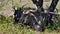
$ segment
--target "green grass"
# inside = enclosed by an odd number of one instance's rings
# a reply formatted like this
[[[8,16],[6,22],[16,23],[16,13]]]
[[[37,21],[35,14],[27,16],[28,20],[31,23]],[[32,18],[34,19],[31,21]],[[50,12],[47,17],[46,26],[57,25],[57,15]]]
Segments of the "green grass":
[[[0,33],[7,34],[38,34],[36,33],[45,34],[49,33],[47,34],[52,33],[59,34],[60,32],[60,22],[58,21],[57,23],[56,21],[56,25],[54,27],[48,26],[45,30],[44,32],[39,32],[32,29],[28,26],[23,26],[19,24],[13,24],[14,22],[13,21],[13,17],[12,16],[8,17],[6,16],[0,15]],[[60,17],[59,18],[58,18],[56,18],[60,20]],[[56,27],[56,29],[53,28]]]
[[[34,34],[34,32],[30,30],[28,26],[22,26],[18,24],[13,24],[14,22],[13,21],[13,17],[8,17],[0,15],[0,33],[7,34]]]
[[[5,24],[1,24],[0,27],[0,31],[1,31],[5,34],[26,34],[30,33],[33,34],[35,32],[31,31],[25,27],[20,26],[22,25],[17,24],[15,25],[11,23],[7,23]]]

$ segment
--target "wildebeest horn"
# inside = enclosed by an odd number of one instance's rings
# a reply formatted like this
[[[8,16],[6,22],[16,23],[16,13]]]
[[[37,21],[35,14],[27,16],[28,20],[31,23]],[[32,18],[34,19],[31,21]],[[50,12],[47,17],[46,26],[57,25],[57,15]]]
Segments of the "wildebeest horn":
[[[21,8],[23,12],[24,9],[24,5],[25,6],[29,3],[24,4]]]

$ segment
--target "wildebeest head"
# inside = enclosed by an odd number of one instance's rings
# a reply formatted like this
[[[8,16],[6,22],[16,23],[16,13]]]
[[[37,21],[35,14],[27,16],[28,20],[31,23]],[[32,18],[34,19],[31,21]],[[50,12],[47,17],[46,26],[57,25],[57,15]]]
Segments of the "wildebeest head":
[[[13,7],[15,11],[14,14],[14,19],[17,24],[24,10],[24,6],[27,4],[25,4],[20,8],[18,9],[17,7]]]

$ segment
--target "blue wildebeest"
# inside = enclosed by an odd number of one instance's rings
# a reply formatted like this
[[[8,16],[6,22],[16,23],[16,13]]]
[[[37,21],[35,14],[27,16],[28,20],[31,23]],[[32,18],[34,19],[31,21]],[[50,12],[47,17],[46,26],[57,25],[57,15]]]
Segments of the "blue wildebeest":
[[[49,8],[47,10],[43,9],[43,0],[37,0],[39,1],[35,0],[32,0],[32,2],[36,5],[37,9],[33,10],[30,8],[28,10],[24,10],[24,5],[21,9],[20,7],[20,10],[16,10],[18,8],[15,8],[15,9],[14,19],[16,23],[25,24],[29,25],[30,27],[36,30],[40,31],[44,31],[45,27],[45,24],[46,26],[49,22],[52,26],[53,24],[53,20],[52,19],[54,10],[59,0],[52,0],[51,4]]]

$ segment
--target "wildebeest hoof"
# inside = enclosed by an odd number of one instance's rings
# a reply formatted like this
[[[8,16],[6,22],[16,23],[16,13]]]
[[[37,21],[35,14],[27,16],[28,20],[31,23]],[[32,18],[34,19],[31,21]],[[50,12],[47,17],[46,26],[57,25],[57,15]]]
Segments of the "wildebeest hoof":
[[[34,24],[33,29],[38,31],[43,32],[45,28],[43,28],[39,25],[35,25]]]

